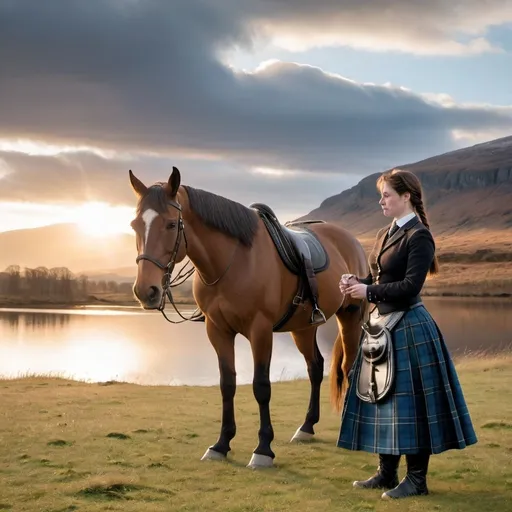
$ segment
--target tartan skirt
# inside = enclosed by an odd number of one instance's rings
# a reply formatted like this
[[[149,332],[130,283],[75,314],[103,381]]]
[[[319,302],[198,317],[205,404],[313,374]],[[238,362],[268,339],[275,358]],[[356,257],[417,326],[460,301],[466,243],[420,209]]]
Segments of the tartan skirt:
[[[451,449],[461,449],[478,442],[454,365],[439,328],[424,305],[420,304],[406,312],[392,333],[396,372],[394,386],[386,397],[375,404],[364,402],[357,397],[356,389],[362,357],[361,348],[349,375],[349,386],[345,399],[338,442],[338,447],[375,453],[399,455],[426,452],[436,454]]]

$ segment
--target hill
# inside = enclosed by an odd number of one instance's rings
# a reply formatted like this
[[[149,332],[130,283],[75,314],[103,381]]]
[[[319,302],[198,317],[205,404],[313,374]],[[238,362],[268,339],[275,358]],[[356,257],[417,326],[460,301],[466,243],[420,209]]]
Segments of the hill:
[[[134,261],[131,266],[125,267],[106,269],[88,269],[80,271],[80,274],[88,276],[91,281],[111,281],[119,283],[133,282],[137,272],[137,267]]]
[[[106,237],[95,237],[85,234],[74,224],[59,224],[39,228],[27,229],[4,232],[0,233],[0,271],[11,265],[15,264],[21,267],[35,268],[41,266],[50,268],[57,267],[66,267],[75,273],[83,273],[85,268],[89,272],[112,268],[132,267],[132,275],[135,275],[135,259],[136,253],[134,237],[128,234],[110,235]]]
[[[407,169],[417,174],[423,185],[430,225],[436,240],[438,254],[443,265],[441,276],[427,285],[427,290],[438,293],[472,294],[512,294],[512,137],[506,137],[433,157],[414,163],[396,166],[402,169]],[[375,182],[381,173],[376,173],[364,178],[355,186],[323,201],[320,206],[306,215],[302,219],[322,219],[341,224],[353,232],[361,241],[367,251],[371,251],[377,230],[389,223],[389,219],[384,217],[378,204],[379,196]]]
[[[396,166],[414,172],[421,180],[424,189],[429,216],[434,234],[443,235],[479,230],[496,231],[504,232],[512,228],[512,136],[436,156],[415,163]],[[318,208],[307,214],[302,218],[318,218],[342,223],[360,237],[375,237],[375,231],[389,222],[382,214],[378,203],[379,197],[375,184],[380,172],[363,178],[356,186],[324,200]]]

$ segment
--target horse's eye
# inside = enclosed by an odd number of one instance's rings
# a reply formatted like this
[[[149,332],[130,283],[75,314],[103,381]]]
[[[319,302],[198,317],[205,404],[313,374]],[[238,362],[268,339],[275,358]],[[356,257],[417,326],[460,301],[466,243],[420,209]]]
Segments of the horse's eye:
[[[169,230],[175,229],[176,227],[176,222],[174,221],[169,221],[166,225],[166,229]]]

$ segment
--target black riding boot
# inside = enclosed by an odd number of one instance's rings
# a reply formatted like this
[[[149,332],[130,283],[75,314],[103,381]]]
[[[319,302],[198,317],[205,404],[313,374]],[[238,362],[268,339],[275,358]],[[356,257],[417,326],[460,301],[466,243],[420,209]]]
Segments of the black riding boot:
[[[429,453],[425,454],[406,455],[407,467],[407,473],[398,486],[393,489],[383,493],[382,498],[387,499],[394,498],[396,499],[411,496],[428,495],[428,490],[426,480],[430,455]]]
[[[376,474],[368,480],[362,481],[357,481],[353,482],[353,486],[358,488],[377,489],[392,489],[398,485],[398,475],[397,471],[400,459],[400,455],[387,455],[379,454],[379,465]]]

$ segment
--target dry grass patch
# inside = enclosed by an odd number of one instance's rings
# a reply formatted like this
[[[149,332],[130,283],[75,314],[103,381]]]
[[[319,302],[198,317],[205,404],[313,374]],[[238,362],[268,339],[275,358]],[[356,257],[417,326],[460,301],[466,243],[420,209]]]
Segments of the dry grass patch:
[[[321,510],[326,511],[395,511],[443,510],[477,512],[482,509],[504,512],[512,499],[512,440],[509,427],[512,423],[512,402],[504,400],[512,384],[512,356],[463,359],[456,363],[479,438],[479,444],[462,451],[451,451],[433,458],[430,471],[430,497],[389,504],[379,499],[380,491],[353,490],[351,482],[374,473],[377,458],[372,454],[348,452],[335,447],[341,419],[330,408],[325,384],[322,393],[322,415],[314,443],[290,445],[289,440],[305,415],[310,386],[305,380],[273,384],[271,409],[275,433],[275,468],[255,472],[245,468],[257,443],[259,417],[251,386],[239,386],[236,397],[237,435],[227,462],[199,461],[204,452],[217,438],[220,427],[221,398],[217,387],[173,387],[120,384],[106,386],[54,379],[34,378],[0,381],[0,392],[0,472],[1,486],[0,503],[5,510],[54,512],[72,510],[95,512],[108,510],[165,512],[172,511],[272,512]]]

